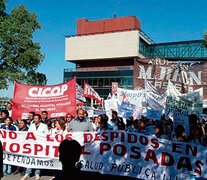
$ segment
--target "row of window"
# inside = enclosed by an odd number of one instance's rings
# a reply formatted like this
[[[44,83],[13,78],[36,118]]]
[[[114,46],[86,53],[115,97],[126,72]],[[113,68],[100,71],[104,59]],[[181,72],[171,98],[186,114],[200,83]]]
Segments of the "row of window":
[[[133,86],[133,77],[124,77],[120,78],[120,77],[102,78],[83,78],[77,77],[77,83],[81,86],[83,87],[84,83],[84,80],[90,85],[93,87],[111,87],[112,82],[118,82],[119,86],[119,87],[132,88]]]

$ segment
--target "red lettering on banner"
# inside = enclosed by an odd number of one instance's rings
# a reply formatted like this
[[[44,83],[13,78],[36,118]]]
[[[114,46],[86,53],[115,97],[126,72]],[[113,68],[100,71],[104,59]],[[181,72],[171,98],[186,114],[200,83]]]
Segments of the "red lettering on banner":
[[[182,151],[178,151],[177,148],[181,148],[182,144],[172,143],[172,152],[178,153],[182,154]]]
[[[58,157],[59,150],[59,146],[52,146],[54,150],[55,149],[54,153],[54,157]]]
[[[57,142],[61,142],[65,139],[64,138],[62,134],[57,134],[56,133],[55,138]]]
[[[129,132],[128,137],[128,141],[126,142],[131,143],[136,143],[138,138],[137,139],[137,135],[133,134],[130,134]]]
[[[53,141],[55,140],[50,138],[51,135],[49,134],[47,135],[46,136],[46,140],[50,142],[55,142]]]
[[[94,141],[100,141],[100,133],[97,133],[96,132]]]
[[[66,134],[65,138],[69,140],[72,140],[72,136],[71,138],[72,134]]]
[[[110,140],[113,141],[116,139],[114,138],[118,138],[119,134],[118,132],[110,132]]]
[[[90,152],[86,152],[85,150],[85,146],[82,146],[82,150],[81,154],[88,155],[92,154]]]
[[[34,144],[34,155],[37,155],[37,153],[42,151],[43,150],[43,146],[39,144]]]
[[[30,154],[31,152],[30,144],[24,144],[23,147],[23,149],[26,149],[22,152],[25,154]]]
[[[49,155],[49,151],[50,147],[49,145],[46,145],[45,151],[45,155],[48,156]]]
[[[154,151],[150,149],[148,149],[146,156],[144,160],[147,161],[149,161],[149,159],[153,160],[154,164],[158,164],[158,160],[157,159]]]
[[[6,138],[6,133],[7,135],[6,131],[3,130],[2,132],[0,129],[0,134],[2,138]]]
[[[3,142],[2,146],[2,150],[5,151],[6,149],[6,142]]]
[[[108,143],[100,143],[100,155],[103,155],[104,151],[109,151],[111,149],[111,145]]]
[[[164,166],[172,166],[174,164],[174,160],[173,156],[169,153],[165,152],[162,153],[161,161],[161,165]],[[168,157],[168,162],[167,160]]]
[[[136,154],[134,155],[130,154],[130,158],[137,159],[139,159],[141,157],[141,153],[137,150],[140,150],[140,147],[134,146],[131,147],[131,152]]]
[[[90,133],[84,133],[84,143],[88,143],[92,141],[93,139],[93,135]]]
[[[186,168],[190,171],[192,171],[192,167],[191,162],[189,157],[180,157],[177,165],[177,169]]]
[[[204,163],[198,160],[195,162],[195,165],[198,169],[196,169],[193,171],[199,175],[201,175],[202,174],[202,169],[201,169],[201,166],[204,166]],[[200,166],[200,165],[202,165]]]
[[[125,133],[121,132],[121,142],[124,142],[125,140]]]
[[[127,149],[124,145],[120,144],[116,144],[113,148],[113,151],[115,155],[119,156],[123,156],[127,153]],[[118,150],[119,148],[120,152]]]
[[[20,150],[20,145],[17,143],[12,143],[11,145],[10,143],[9,150],[11,153],[18,153]]]
[[[186,144],[186,154],[189,154],[189,149],[191,151],[192,155],[196,157],[197,153],[197,147],[195,146],[193,150],[193,147],[190,145]]]
[[[103,141],[108,141],[108,135],[107,137],[108,133],[109,132],[104,132],[101,134],[102,140]]]
[[[17,133],[14,131],[9,131],[9,138],[12,139],[16,139],[17,137]]]
[[[140,136],[140,143],[143,145],[147,145],[148,143],[148,138],[144,136]]]
[[[158,139],[153,139],[152,137],[151,142],[152,143],[151,146],[152,147],[156,149],[160,147],[159,146]]]
[[[35,137],[33,132],[28,132],[25,140],[31,140],[29,139],[36,140],[36,137]]]

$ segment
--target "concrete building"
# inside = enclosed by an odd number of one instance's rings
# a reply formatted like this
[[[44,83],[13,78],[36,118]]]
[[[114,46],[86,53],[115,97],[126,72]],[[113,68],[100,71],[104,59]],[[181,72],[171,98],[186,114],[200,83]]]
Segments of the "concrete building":
[[[141,30],[141,21],[134,16],[129,16],[125,17],[120,17],[109,19],[90,21],[86,19],[77,19],[77,35],[67,35],[65,41],[65,60],[75,63],[76,67],[75,69],[64,69],[64,82],[69,80],[76,76],[77,78],[77,83],[82,86],[84,81],[88,82],[102,97],[106,98],[110,91],[112,82],[118,82],[119,87],[128,88],[133,88],[133,67],[135,58],[156,57],[166,58],[172,60],[202,60],[207,58],[207,50],[201,46],[203,41],[201,40],[166,43],[156,43]]]

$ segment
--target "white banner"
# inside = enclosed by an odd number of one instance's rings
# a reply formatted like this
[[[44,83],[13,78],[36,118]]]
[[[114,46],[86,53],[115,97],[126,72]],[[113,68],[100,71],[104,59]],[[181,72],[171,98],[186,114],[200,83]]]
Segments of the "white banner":
[[[166,93],[164,93],[164,94],[157,90],[149,81],[145,80],[145,86],[146,98],[147,106],[151,108],[151,109],[158,110],[163,110],[164,107],[166,102]]]
[[[202,114],[203,108],[203,88],[198,89],[190,93],[182,94],[178,91],[174,85],[169,81],[167,91],[166,110],[169,111],[179,110],[184,111],[188,111],[189,114],[195,113],[196,114]]]
[[[61,169],[61,165],[58,159],[58,148],[59,144],[64,138],[77,140],[82,146],[82,153],[80,161],[82,164],[82,170],[99,172],[105,174],[109,174],[133,177],[147,179],[158,179],[167,180],[165,179],[178,180],[189,179],[194,176],[207,178],[207,149],[201,146],[189,143],[177,142],[154,138],[137,133],[131,133],[123,131],[105,131],[101,132],[64,134],[65,135],[57,134],[54,136],[29,132],[20,132],[0,130],[0,138],[2,142],[4,153],[4,163],[28,168],[49,169]]]
[[[121,105],[121,103],[123,99],[123,95],[125,95],[126,99],[128,100],[130,104],[133,104],[137,106],[138,107],[142,107],[143,105],[143,101],[145,101],[145,91],[143,90],[131,90],[119,88],[117,90],[117,100],[120,105]]]

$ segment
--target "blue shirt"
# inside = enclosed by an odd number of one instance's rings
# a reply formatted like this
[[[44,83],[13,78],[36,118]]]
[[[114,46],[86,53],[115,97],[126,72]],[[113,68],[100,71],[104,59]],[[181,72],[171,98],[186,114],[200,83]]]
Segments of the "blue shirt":
[[[1,129],[10,130],[16,131],[16,127],[14,125],[10,125],[7,129],[5,124],[1,126]]]

